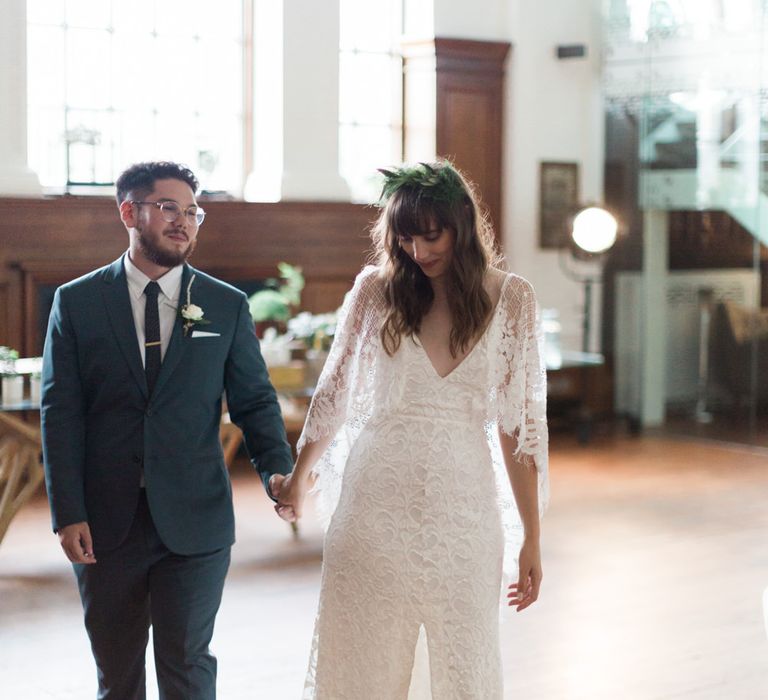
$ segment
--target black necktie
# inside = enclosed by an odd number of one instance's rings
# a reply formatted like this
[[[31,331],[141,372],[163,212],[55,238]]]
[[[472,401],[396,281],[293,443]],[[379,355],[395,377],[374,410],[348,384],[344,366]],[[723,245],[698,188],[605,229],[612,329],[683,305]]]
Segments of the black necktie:
[[[161,360],[161,345],[158,300],[158,295],[160,291],[160,287],[156,281],[150,281],[144,291],[146,297],[145,318],[145,373],[149,394],[152,394],[160,370]]]

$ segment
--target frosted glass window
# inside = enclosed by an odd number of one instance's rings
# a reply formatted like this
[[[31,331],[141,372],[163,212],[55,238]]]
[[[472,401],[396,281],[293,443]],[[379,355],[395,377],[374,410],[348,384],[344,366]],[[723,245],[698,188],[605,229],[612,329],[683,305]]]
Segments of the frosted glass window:
[[[66,24],[70,27],[86,28],[107,29],[111,24],[111,10],[110,3],[103,0],[66,0],[62,3],[65,7]],[[28,0],[28,4],[34,4],[34,0]]]
[[[339,137],[340,172],[348,182],[354,201],[371,202],[379,196],[376,168],[399,163],[402,159],[402,60],[399,46],[403,27],[402,0],[340,0]]]
[[[351,123],[388,125],[398,118],[399,101],[395,92],[402,69],[401,60],[388,54],[368,53],[347,53],[340,56],[340,120],[344,123]]]
[[[75,184],[110,185],[129,164],[144,160],[170,159],[185,163],[196,172],[205,190],[226,190],[240,196],[243,186],[244,74],[243,0],[131,0],[27,0],[28,52],[28,147],[30,163],[45,187],[58,191]]]
[[[403,19],[404,34],[415,37],[425,38],[434,36],[434,2],[431,0],[404,0]]]
[[[29,75],[36,78],[28,81],[29,102],[36,105],[40,108],[55,107],[63,108],[66,102],[65,83],[65,31],[61,26],[30,26],[28,34],[28,51],[30,59],[27,70]]]
[[[36,25],[49,24],[63,24],[64,18],[65,4],[60,0],[28,0],[26,9],[28,22]]]
[[[397,40],[402,32],[401,5],[400,0],[340,0],[340,46],[342,50],[358,50],[388,53],[393,49],[393,38]]]
[[[132,0],[128,2],[112,2],[112,22],[116,31],[137,33],[137,38],[143,33],[149,33],[154,31],[155,25],[156,0]],[[37,2],[40,0],[28,0],[28,2]]]
[[[398,163],[385,157],[386,154],[400,151],[401,132],[398,128],[387,126],[342,125],[340,131],[340,169],[349,182],[354,201],[371,202],[379,198],[381,187],[381,179],[377,172],[378,168]]]
[[[610,0],[608,4],[607,17],[609,24],[616,28],[627,30],[633,40],[642,42],[653,36],[689,38],[704,40],[716,34],[718,29],[724,29],[727,33],[736,34],[750,31],[762,21],[763,7],[762,0],[727,0],[727,2],[703,2],[699,0]]]
[[[156,7],[156,30],[158,35],[163,37],[176,35],[181,36],[192,36],[205,29],[198,25],[197,18],[198,3],[187,0],[161,0]]]
[[[70,28],[66,33],[66,58],[65,71],[66,101],[69,107],[81,108],[108,109],[111,102],[112,77],[109,57],[110,37],[106,31]]]

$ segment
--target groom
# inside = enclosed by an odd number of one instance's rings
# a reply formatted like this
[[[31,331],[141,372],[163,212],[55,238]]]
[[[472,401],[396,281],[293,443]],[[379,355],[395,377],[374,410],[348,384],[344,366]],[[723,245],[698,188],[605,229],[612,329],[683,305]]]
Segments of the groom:
[[[216,659],[208,650],[234,540],[234,522],[230,483],[219,440],[222,394],[226,393],[229,416],[243,430],[246,447],[272,498],[293,464],[278,404],[262,358],[244,294],[186,264],[195,247],[204,212],[194,198],[199,184],[191,171],[175,163],[155,162],[132,165],[117,180],[117,204],[131,243],[121,259],[57,289],[45,343],[41,410],[46,481],[55,532],[75,571],[98,673],[99,699],[130,700],[145,698],[145,649],[151,624],[160,696],[164,700],[210,700],[216,696]]]

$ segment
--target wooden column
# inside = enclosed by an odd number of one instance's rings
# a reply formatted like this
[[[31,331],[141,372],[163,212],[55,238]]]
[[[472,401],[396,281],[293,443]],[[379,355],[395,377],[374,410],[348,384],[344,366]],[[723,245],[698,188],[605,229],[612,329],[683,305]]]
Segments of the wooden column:
[[[404,152],[406,161],[423,160],[435,155],[451,159],[478,187],[499,237],[502,207],[502,142],[505,60],[510,48],[510,43],[436,38],[428,41],[410,42],[403,45],[404,67]]]

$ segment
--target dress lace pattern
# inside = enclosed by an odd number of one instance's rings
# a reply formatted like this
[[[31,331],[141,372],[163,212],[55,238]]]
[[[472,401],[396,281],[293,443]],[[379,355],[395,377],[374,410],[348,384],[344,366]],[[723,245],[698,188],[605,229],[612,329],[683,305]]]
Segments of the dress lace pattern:
[[[362,270],[344,304],[334,343],[317,387],[299,445],[333,434],[332,444],[315,467],[316,489],[327,525],[321,591],[304,700],[460,698],[470,700],[502,699],[498,604],[506,582],[516,576],[516,560],[522,532],[499,447],[498,430],[517,437],[518,460],[538,470],[540,512],[547,504],[546,378],[540,351],[541,336],[534,293],[528,281],[508,273],[498,304],[483,335],[461,364],[444,378],[438,375],[417,339],[405,338],[392,358],[380,347],[379,330],[384,311],[383,288],[375,266]],[[428,646],[429,678],[423,685],[411,680],[417,638]]]

